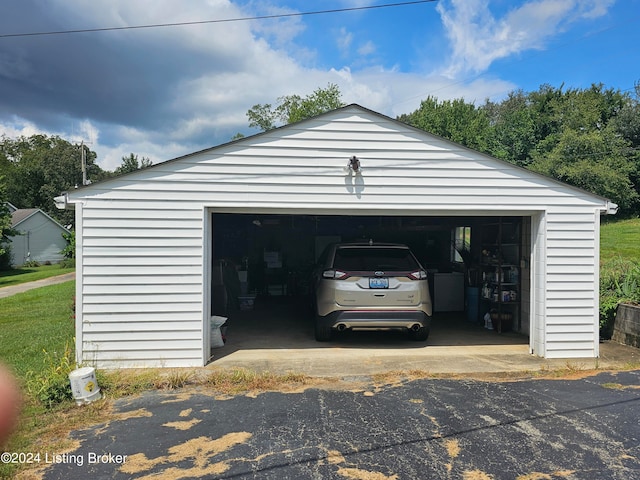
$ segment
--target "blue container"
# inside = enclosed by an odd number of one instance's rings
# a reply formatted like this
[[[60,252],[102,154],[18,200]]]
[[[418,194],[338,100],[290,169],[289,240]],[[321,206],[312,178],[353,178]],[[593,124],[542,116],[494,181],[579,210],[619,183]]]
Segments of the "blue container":
[[[479,322],[480,314],[480,287],[467,287],[465,292],[466,298],[466,315],[467,321],[476,323]]]

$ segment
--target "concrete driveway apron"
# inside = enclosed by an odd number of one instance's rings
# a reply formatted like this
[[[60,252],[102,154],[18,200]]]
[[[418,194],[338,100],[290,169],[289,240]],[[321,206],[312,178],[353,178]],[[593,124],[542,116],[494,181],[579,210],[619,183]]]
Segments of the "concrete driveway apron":
[[[531,380],[496,382],[473,380],[423,379],[382,384],[367,383],[351,390],[311,388],[297,393],[268,392],[257,395],[217,398],[200,388],[173,393],[154,392],[116,402],[116,408],[123,418],[72,434],[79,443],[77,450],[55,458],[45,472],[44,479],[180,479],[203,478],[264,479],[506,479],[640,479],[640,426],[637,412],[640,405],[640,371],[606,373],[575,380]]]

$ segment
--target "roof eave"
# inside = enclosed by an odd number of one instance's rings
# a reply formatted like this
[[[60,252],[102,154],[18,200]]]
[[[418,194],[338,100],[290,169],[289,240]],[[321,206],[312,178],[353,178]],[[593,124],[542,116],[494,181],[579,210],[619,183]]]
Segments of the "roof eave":
[[[607,200],[605,205],[603,209],[600,211],[606,215],[613,215],[617,214],[619,207],[618,205],[608,200]]]

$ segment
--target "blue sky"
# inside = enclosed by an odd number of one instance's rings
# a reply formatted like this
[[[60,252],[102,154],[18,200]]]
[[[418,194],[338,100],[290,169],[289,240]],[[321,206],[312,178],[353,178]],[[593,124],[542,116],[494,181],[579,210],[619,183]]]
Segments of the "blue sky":
[[[332,82],[339,86],[345,103],[356,103],[393,117],[413,111],[429,95],[444,99],[462,98],[481,104],[488,98],[497,102],[515,89],[536,90],[543,84],[583,89],[594,83],[633,93],[634,84],[640,80],[640,0],[443,0],[409,5],[273,19],[56,35],[0,37],[0,135],[11,137],[43,133],[90,144],[103,168],[114,170],[129,153],[150,158],[154,163],[226,142],[238,131],[246,135],[258,132],[247,127],[246,111],[257,103],[275,103],[279,96],[294,94],[305,95]],[[365,7],[403,2],[399,0],[94,0],[6,0],[0,18],[0,35],[187,22]]]

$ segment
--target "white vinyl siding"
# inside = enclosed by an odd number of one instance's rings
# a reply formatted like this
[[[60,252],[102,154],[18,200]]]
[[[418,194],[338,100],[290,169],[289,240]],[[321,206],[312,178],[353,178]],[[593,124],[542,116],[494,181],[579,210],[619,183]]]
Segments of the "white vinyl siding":
[[[532,351],[540,356],[596,356],[598,343],[586,337],[597,321],[597,232],[594,223],[607,201],[417,130],[356,106],[349,106],[312,119],[170,161],[69,193],[71,202],[82,202],[81,283],[79,302],[83,360],[123,366],[174,366],[203,365],[207,360],[203,340],[208,319],[208,271],[206,266],[208,235],[207,212],[331,213],[393,215],[507,215],[532,216],[532,246],[530,322]],[[360,158],[362,174],[348,174],[345,168],[352,154]]]
[[[594,314],[598,309],[598,261],[598,234],[593,214],[575,215],[554,215],[549,213],[547,221],[546,311],[546,358],[593,357],[597,355],[597,341],[594,343]]]
[[[83,312],[83,360],[104,365],[147,366],[151,364],[167,366],[189,366],[202,364],[203,287],[202,210],[180,210],[145,208],[142,203],[135,206],[128,202],[108,202],[107,206],[99,202],[87,202],[83,209],[82,284]]]

